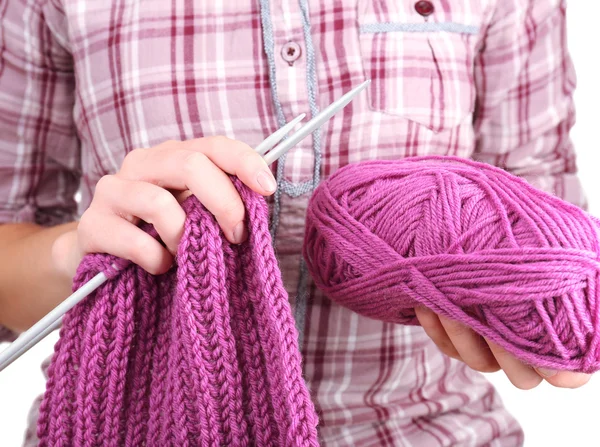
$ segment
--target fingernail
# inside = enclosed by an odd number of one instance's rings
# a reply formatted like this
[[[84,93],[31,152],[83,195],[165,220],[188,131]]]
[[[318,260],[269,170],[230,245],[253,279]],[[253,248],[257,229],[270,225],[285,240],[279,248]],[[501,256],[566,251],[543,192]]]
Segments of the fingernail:
[[[555,376],[558,372],[557,370],[542,368],[537,368],[537,371],[543,376],[549,378]]]
[[[267,192],[271,193],[276,190],[277,185],[270,171],[260,171],[257,177],[257,181],[260,186]]]
[[[246,238],[246,231],[244,222],[239,222],[234,228],[233,233],[233,237],[234,243],[242,243]]]

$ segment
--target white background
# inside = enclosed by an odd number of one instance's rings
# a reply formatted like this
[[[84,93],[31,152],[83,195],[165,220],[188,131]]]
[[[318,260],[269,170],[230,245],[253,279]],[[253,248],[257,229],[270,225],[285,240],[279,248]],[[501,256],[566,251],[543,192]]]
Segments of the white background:
[[[513,387],[500,372],[488,376],[498,388],[508,408],[520,421],[526,432],[526,447],[549,447],[570,446],[577,447],[600,446],[599,420],[600,382],[596,377],[586,386],[577,390],[554,389],[545,383],[531,391],[520,391]],[[588,195],[592,214],[600,216],[600,152],[597,147],[600,136],[600,70],[598,62],[600,38],[598,34],[600,11],[600,2],[579,0],[570,2],[568,9],[569,29],[569,47],[576,66],[578,81],[578,87],[576,92],[577,120],[572,136],[577,148],[581,178]],[[0,374],[0,447],[20,446],[28,409],[35,396],[43,391],[44,384],[39,365],[51,351],[57,337],[55,333],[30,351],[16,363]]]

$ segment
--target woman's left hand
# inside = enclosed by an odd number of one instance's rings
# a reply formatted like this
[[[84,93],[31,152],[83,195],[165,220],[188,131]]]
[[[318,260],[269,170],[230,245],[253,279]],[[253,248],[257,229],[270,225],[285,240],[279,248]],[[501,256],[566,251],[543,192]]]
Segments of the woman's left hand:
[[[520,389],[526,390],[534,388],[544,380],[557,387],[566,388],[577,388],[583,386],[589,381],[591,376],[587,374],[564,371],[558,371],[546,370],[541,368],[535,369],[523,363],[498,345],[482,337],[466,326],[460,323],[438,315],[426,308],[420,307],[415,309],[418,320],[427,334],[444,354],[464,362],[473,369],[482,372],[494,372],[502,369],[513,385]]]

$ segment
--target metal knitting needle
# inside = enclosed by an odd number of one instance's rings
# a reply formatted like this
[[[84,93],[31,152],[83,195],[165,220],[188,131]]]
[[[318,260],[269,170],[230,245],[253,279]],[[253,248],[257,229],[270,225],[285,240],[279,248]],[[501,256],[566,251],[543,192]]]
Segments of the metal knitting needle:
[[[25,332],[6,349],[0,353],[0,371],[1,371],[56,329],[62,324],[63,315],[95,290],[108,279],[102,271],[53,309],[33,326],[29,330]],[[256,146],[255,151],[262,155],[271,149],[300,122],[305,118],[306,114],[302,113],[291,121],[277,130]]]
[[[30,328],[24,332],[2,352],[0,354],[0,372],[39,342],[54,330],[61,326],[63,315],[108,280],[104,273],[100,272],[89,281],[67,298],[59,304]]]
[[[19,338],[10,344],[5,350],[0,353],[0,372],[60,326],[64,315],[72,308],[103,284],[108,279],[102,271],[94,277],[62,302],[29,329],[21,334]],[[271,164],[283,155],[300,141],[322,125],[336,113],[343,108],[370,83],[369,79],[341,97],[318,114],[288,138],[274,148],[277,143],[304,118],[305,114],[300,115],[276,131],[254,149],[261,155],[265,154],[263,158],[267,164]]]
[[[6,349],[0,353],[0,371],[1,371],[34,346],[61,325],[63,316],[72,308],[108,280],[104,273],[100,272],[94,277],[53,309],[33,326],[25,332]],[[277,130],[256,146],[255,150],[261,155],[270,150],[301,121],[305,118],[306,114],[302,113],[291,121]]]
[[[258,145],[256,146],[255,150],[258,154],[263,155],[271,149],[301,121],[306,117],[306,113],[302,113],[291,121],[279,129],[269,136]]]
[[[270,164],[279,158],[300,141],[319,127],[336,113],[350,103],[354,97],[368,86],[371,81],[367,80],[347,93],[327,107],[314,117],[295,133],[285,140],[264,156],[265,161]]]
[[[1,371],[34,346],[61,325],[63,317],[67,312],[95,290],[104,283],[107,279],[106,275],[101,271],[89,281],[58,305],[47,314],[33,326],[25,332],[6,349],[0,353],[0,371]],[[307,114],[303,113],[277,130],[260,143],[255,149],[261,155],[270,150],[304,118]]]
[[[45,327],[33,339],[21,347],[21,349],[4,362],[2,364],[0,367],[0,372],[16,360],[22,355],[38,343],[55,330],[60,328],[63,320],[63,316],[60,316],[59,318],[49,325]],[[103,276],[105,274],[98,274],[97,277]],[[103,283],[106,279],[104,277]],[[19,339],[14,342],[16,343]]]

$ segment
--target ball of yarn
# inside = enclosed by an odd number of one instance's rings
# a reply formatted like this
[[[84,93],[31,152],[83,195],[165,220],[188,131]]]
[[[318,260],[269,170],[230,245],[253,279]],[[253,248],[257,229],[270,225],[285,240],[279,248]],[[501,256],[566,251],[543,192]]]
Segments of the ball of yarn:
[[[524,180],[493,166],[454,157],[426,156],[393,161],[364,162],[343,167],[317,188],[309,204],[305,237],[304,256],[315,283],[332,300],[364,316],[389,322],[416,325],[415,306],[424,306],[439,314],[463,323],[530,365],[590,373],[600,369],[599,247],[600,221],[579,208],[533,187]]]

